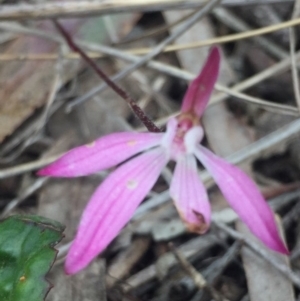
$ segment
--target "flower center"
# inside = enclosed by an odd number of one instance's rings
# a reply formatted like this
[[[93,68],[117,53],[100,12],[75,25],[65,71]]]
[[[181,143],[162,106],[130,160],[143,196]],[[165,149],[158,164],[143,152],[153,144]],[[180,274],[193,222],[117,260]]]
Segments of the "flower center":
[[[178,116],[177,119],[178,122],[175,136],[173,140],[172,155],[173,159],[175,159],[180,155],[186,152],[186,150],[184,142],[184,138],[187,132],[192,128],[199,125],[199,121],[197,116],[191,113],[183,113]]]
[[[197,116],[191,113],[183,113],[185,114],[180,114],[177,119],[178,121],[177,129],[176,133],[175,140],[182,141],[187,131],[191,129],[193,127],[199,125],[199,120]]]

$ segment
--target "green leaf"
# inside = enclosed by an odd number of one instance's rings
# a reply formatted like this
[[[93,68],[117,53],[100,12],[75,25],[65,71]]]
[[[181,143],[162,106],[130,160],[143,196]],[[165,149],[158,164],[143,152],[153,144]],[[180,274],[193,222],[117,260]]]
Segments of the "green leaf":
[[[56,257],[57,252],[53,247],[62,239],[64,227],[57,222],[38,216],[22,216],[16,215],[8,218],[0,223],[0,301],[40,301],[44,299],[50,289],[50,285],[44,277],[50,269]]]

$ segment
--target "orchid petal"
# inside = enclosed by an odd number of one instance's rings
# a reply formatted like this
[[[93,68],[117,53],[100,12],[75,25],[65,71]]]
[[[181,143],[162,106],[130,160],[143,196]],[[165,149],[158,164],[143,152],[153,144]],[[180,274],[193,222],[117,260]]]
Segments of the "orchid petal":
[[[134,155],[149,148],[159,145],[159,144],[164,134],[151,133],[123,132],[121,133],[114,133],[103,137],[89,144],[77,147],[69,151],[56,161],[39,171],[38,175],[44,176],[61,177],[74,177],[87,175],[112,167],[120,163]]]
[[[288,250],[281,239],[278,232],[273,212],[253,181],[241,170],[218,157],[207,149],[201,146],[199,146],[195,151],[195,155],[212,175],[223,194],[231,206],[256,237],[257,237],[266,245],[271,249],[281,253],[287,254]]]
[[[157,148],[141,155],[129,161],[121,166],[107,177],[95,192],[89,202],[84,212],[74,241],[67,256],[65,267],[66,273],[73,274],[84,268],[95,257],[106,248],[109,243],[113,240],[129,220],[138,206],[153,186],[157,180],[161,171],[167,163],[169,158],[163,148]]]
[[[217,47],[213,47],[210,52],[209,56],[202,70],[196,79],[193,80],[188,89],[186,93],[182,104],[181,111],[183,113],[193,112],[198,117],[202,116],[203,113],[211,95],[216,81],[219,73],[220,59],[220,52]]]
[[[199,233],[201,234],[206,232],[210,224],[211,214],[210,206],[206,190],[198,175],[196,160],[193,154],[188,154],[178,158],[173,177],[170,189],[170,194],[180,215],[190,231]]]

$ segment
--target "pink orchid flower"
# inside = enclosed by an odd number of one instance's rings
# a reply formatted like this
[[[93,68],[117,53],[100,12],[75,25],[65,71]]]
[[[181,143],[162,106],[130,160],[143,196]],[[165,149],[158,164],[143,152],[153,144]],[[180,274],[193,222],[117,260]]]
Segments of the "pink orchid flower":
[[[176,164],[170,188],[170,194],[181,217],[191,232],[204,233],[209,228],[211,217],[211,210],[206,190],[198,175],[197,158],[211,174],[225,197],[231,206],[256,237],[271,249],[287,255],[288,251],[278,233],[273,213],[253,181],[242,171],[214,154],[206,148],[200,145],[203,135],[203,130],[199,123],[199,119],[203,113],[208,102],[219,73],[220,55],[218,48],[213,48],[201,73],[190,85],[183,101],[180,115],[176,118],[169,118],[166,133],[146,133],[130,132],[114,133],[101,138],[90,144],[74,148],[52,164],[39,171],[38,175],[57,177],[74,177],[88,175],[117,165],[126,161],[106,178],[94,193],[85,209],[75,238],[68,253],[65,265],[66,274],[73,274],[84,268],[100,253],[104,250],[131,218],[138,206],[155,184],[161,172],[170,160],[174,160]]]

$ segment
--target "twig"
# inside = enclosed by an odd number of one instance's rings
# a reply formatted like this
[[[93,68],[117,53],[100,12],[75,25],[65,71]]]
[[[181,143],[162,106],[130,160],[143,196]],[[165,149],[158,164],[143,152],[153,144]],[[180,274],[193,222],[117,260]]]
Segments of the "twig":
[[[125,68],[111,78],[112,81],[117,81],[123,78],[129,74],[134,70],[144,65],[163,51],[164,48],[175,40],[184,33],[197,22],[212,10],[221,0],[212,0],[207,3],[204,7],[193,15],[186,21],[175,31],[169,36],[161,42],[155,47],[147,54],[143,57],[135,62],[131,65]],[[108,86],[104,83],[99,86],[93,89],[84,95],[76,99],[72,103],[72,105],[81,103],[89,99],[96,94],[104,90]],[[71,107],[67,107],[70,109]]]
[[[82,16],[82,17],[86,16],[108,14],[124,12],[143,11],[143,12],[152,11],[159,11],[169,9],[186,9],[199,8],[206,4],[210,0],[153,0],[149,1],[141,0],[129,0],[125,1],[113,0],[108,1],[69,1],[66,3],[55,3],[55,2],[36,4],[1,5],[0,18],[2,20],[17,20],[28,19],[32,20],[37,19],[44,19],[61,17],[70,18]],[[261,4],[261,0],[223,0],[222,4],[227,5],[242,5]],[[264,0],[264,4],[271,3],[285,2],[286,3],[292,2],[294,0]]]
[[[34,35],[41,38],[45,39],[50,40],[57,43],[64,43],[64,40],[59,36],[52,33],[46,32],[46,31],[35,28],[34,28],[23,26],[16,22],[0,22],[0,28],[1,30],[11,32],[9,33],[28,35]],[[56,60],[57,58],[57,54],[55,58]]]
[[[279,113],[285,113],[291,115],[297,116],[298,112],[297,108],[291,106],[276,104],[278,103],[272,103],[259,98],[250,96],[238,91],[245,89],[258,82],[270,76],[274,73],[280,72],[283,68],[288,68],[289,64],[289,60],[284,61],[284,66],[278,65],[278,68],[276,70],[277,65],[272,66],[272,70],[267,74],[268,69],[263,72],[258,74],[247,80],[238,84],[232,88],[228,88],[220,84],[216,84],[215,88],[220,91],[224,92],[229,95],[236,97],[240,99],[245,100],[268,109],[267,106],[275,110]],[[196,76],[188,72],[166,64],[156,61],[150,61],[147,65],[152,68],[158,71],[163,72],[169,75],[177,77],[186,80],[191,80]],[[130,61],[134,62],[139,60],[138,57],[120,50],[101,45],[88,44],[87,46],[90,50],[95,51],[100,51],[113,56]],[[75,106],[88,97],[95,94],[99,92],[97,87],[96,87],[83,96],[76,99],[68,104],[67,110],[71,110]],[[228,96],[223,94],[212,98],[212,100],[209,104],[215,101],[219,101],[224,99]],[[297,53],[297,59],[299,56]]]
[[[269,77],[273,74],[282,72],[289,67],[289,59],[286,60],[277,64],[250,78],[245,81],[238,84],[231,88],[229,88],[216,83],[215,88],[226,93],[213,97],[209,104],[215,101],[217,102],[227,98],[226,94],[231,95],[240,99],[248,101],[264,107],[270,107],[280,113],[284,112],[284,113],[292,115],[298,115],[298,111],[297,108],[291,106],[276,104],[238,92],[244,89],[248,88],[264,79]],[[151,61],[147,65],[155,70],[186,80],[190,80],[196,76],[188,72],[166,64],[156,61]],[[135,62],[139,60],[138,57],[120,50],[101,45],[89,44],[82,44],[91,51],[98,51],[126,60]],[[100,87],[96,87],[81,97],[77,98],[68,104],[67,110],[71,110],[75,106],[94,94],[99,92]],[[300,54],[297,54],[297,59],[299,58]]]
[[[245,80],[231,87],[232,90],[237,91],[242,91],[247,89],[273,76],[281,74],[286,71],[289,70],[290,64],[290,59],[289,57],[285,59],[260,72],[253,76],[248,78]],[[227,95],[223,94],[222,95],[218,95],[212,99],[212,103],[217,103],[227,98]],[[300,51],[296,53],[296,60],[298,61],[300,58]]]
[[[138,220],[148,213],[147,212],[154,209],[170,200],[169,190],[165,190],[158,195],[151,198],[139,206],[134,215],[132,220]],[[286,206],[290,204],[294,199],[300,197],[300,190],[296,190],[291,192],[286,193],[279,196],[271,199],[269,203],[272,209],[275,211],[281,210],[282,206]],[[226,212],[226,220],[231,223],[239,217],[234,213],[232,209],[226,208],[224,212]],[[207,188],[211,187],[212,182],[208,183],[211,185],[207,185],[208,181],[212,180],[211,175],[206,172],[201,172],[200,175],[202,179],[205,183]],[[219,212],[212,215],[213,220],[220,221],[220,216],[222,222],[224,219],[222,221],[222,211]],[[242,162],[236,161],[242,157],[237,156],[231,159],[231,163],[237,164]],[[227,216],[230,215],[230,218]]]
[[[207,275],[206,278],[209,283],[212,283],[216,281],[218,277],[222,274],[227,267],[238,255],[242,246],[242,242],[237,241],[234,243],[228,248],[223,256],[217,259],[206,268],[204,272],[203,271],[204,276]]]
[[[267,26],[271,24],[277,24],[283,22],[284,18],[284,16],[283,11],[279,9],[274,5],[267,5],[263,3],[262,4],[262,5],[252,7],[251,10],[251,23],[256,24],[257,28]],[[286,52],[286,47],[284,47],[288,45],[288,29],[283,29],[283,30],[275,32],[271,34],[270,33],[270,37],[277,45],[281,45],[284,49]]]
[[[13,139],[9,141],[1,148],[0,152],[0,156],[5,158],[0,158],[0,163],[6,164],[14,160],[30,145],[35,142],[35,139],[32,139],[32,135],[36,134],[36,128],[39,121],[41,115],[37,115],[39,116],[34,117],[32,121],[27,125],[21,129],[19,133]],[[59,109],[64,103],[63,101],[56,101],[53,105],[48,112],[48,118]],[[35,136],[37,140],[37,138],[39,137]],[[17,146],[18,148],[15,150]],[[14,151],[12,152],[13,148]]]
[[[142,219],[148,212],[164,204],[170,200],[170,195],[168,190],[165,190],[157,195],[148,199],[148,200],[140,205],[136,211],[132,219],[134,221]],[[269,204],[273,210],[277,212],[277,211],[281,210],[283,206],[289,206],[295,199],[300,197],[300,190],[296,190],[291,192],[285,193],[277,197],[273,198],[269,200]],[[212,219],[218,221],[226,222],[231,223],[235,221],[238,217],[231,208],[227,208],[223,210],[225,211],[220,211],[212,214]],[[224,212],[226,214],[225,218],[226,219],[222,218]],[[207,184],[206,187],[210,187]]]
[[[275,148],[278,145],[284,143],[288,139],[299,133],[300,129],[300,118],[292,122],[269,134],[255,142],[235,153],[227,157],[227,160],[235,164],[241,163],[246,160],[253,160],[257,158],[267,151],[270,151],[271,148]]]
[[[39,132],[44,126],[49,116],[50,110],[55,100],[58,91],[62,83],[61,74],[62,76],[63,59],[62,60],[63,52],[63,45],[60,45],[58,52],[59,52],[54,72],[55,72],[51,88],[50,87],[50,92],[48,97],[46,105],[38,123],[37,126],[36,132]]]
[[[237,98],[241,100],[244,100],[262,107],[266,110],[276,113],[289,115],[298,116],[299,112],[297,108],[292,106],[275,103],[256,97],[255,97],[233,90],[234,88],[229,88],[220,84],[216,84],[216,90],[226,93],[226,97],[223,93],[222,98],[216,101],[221,101],[229,95]],[[147,65],[155,70],[157,70],[166,74],[186,80],[192,80],[195,76],[186,71],[165,64],[157,61],[150,61]],[[57,59],[57,55],[45,53],[46,54],[26,54],[22,55],[6,54],[0,55],[0,60],[8,61],[23,60],[50,60]],[[114,56],[130,61],[137,61],[138,57],[124,51],[119,50],[105,46],[96,45],[96,46],[89,44],[91,48],[97,47],[101,51]],[[77,59],[81,57],[76,53],[72,52],[63,56],[64,59]],[[94,51],[86,54],[92,58],[98,58],[103,56],[103,54]],[[74,107],[81,98],[81,97],[69,103],[67,109],[69,111]],[[261,75],[260,72],[252,78]],[[272,75],[271,73],[267,77],[263,77],[262,80]],[[93,94],[92,89],[89,93]],[[277,67],[275,65],[271,67]],[[86,95],[82,96],[86,98]]]
[[[300,24],[300,18],[296,18],[298,19],[291,20],[277,24],[264,27],[240,33],[233,34],[214,38],[209,39],[202,41],[200,41],[189,43],[173,45],[166,47],[164,52],[169,52],[187,49],[197,48],[207,46],[232,42],[249,38],[267,34],[287,28],[296,26]],[[150,48],[135,48],[133,52],[140,54],[148,53]]]
[[[45,184],[48,179],[49,178],[39,178],[23,192],[17,197],[9,202],[2,211],[0,216],[0,220],[4,218],[15,208],[23,201],[39,189]]]
[[[157,102],[160,106],[163,112],[168,114],[172,114],[173,110],[170,105],[171,101],[169,97],[165,95],[160,91],[165,84],[166,82],[166,76],[164,75],[160,75],[154,80],[152,85],[148,84],[147,81],[141,81],[141,77],[145,77],[142,72],[138,72],[142,75],[138,78],[135,79],[140,83],[140,88],[145,94],[141,99],[139,103],[142,108],[144,108],[153,100]]]
[[[237,261],[236,258],[237,257],[239,252],[242,245],[242,243],[238,241],[237,241],[229,247],[224,255],[212,262],[209,266],[204,269],[202,273],[208,283],[213,284],[218,280],[218,277],[223,274],[224,271],[227,267],[232,261]],[[203,298],[203,292],[199,290],[193,297],[190,301],[195,301],[202,300]]]
[[[251,96],[244,93],[242,93],[235,91],[231,88],[228,88],[217,83],[216,88],[217,90],[225,93],[231,96],[235,97],[239,99],[248,101],[248,102],[264,108],[266,110],[270,111],[274,113],[290,115],[295,116],[299,116],[299,112],[297,108],[292,106],[279,104],[264,100],[260,98]]]
[[[210,104],[224,100],[229,95],[263,106],[267,110],[274,112],[282,113],[292,115],[298,115],[298,109],[294,107],[273,103],[254,97],[239,92],[252,86],[274,75],[278,74],[287,70],[290,65],[290,59],[288,58],[272,66],[240,83],[236,84],[234,87],[230,88],[225,87],[219,84],[215,86],[217,90],[225,92],[227,94],[222,94],[212,98]],[[88,54],[94,57],[100,57],[104,54],[114,56],[132,62],[136,62],[140,59],[128,52],[105,46],[96,44],[88,43],[82,41],[76,40],[78,44],[93,52]],[[152,68],[161,72],[186,80],[192,80],[195,76],[188,72],[156,61],[150,61],[147,65]],[[60,37],[35,29],[28,28],[14,24],[10,28],[9,24],[5,24],[4,28],[8,30],[12,30],[15,32],[20,32],[24,34],[31,34],[46,38],[59,43],[65,42]],[[40,58],[50,59],[57,58],[57,56],[52,54],[42,54]],[[71,110],[74,104],[82,98],[78,98],[69,104],[66,110]],[[74,58],[77,53],[70,53],[69,56],[65,56],[65,58]],[[82,97],[86,97],[90,94],[93,95],[93,89]],[[299,53],[297,53],[297,61],[299,58]],[[13,56],[7,58],[14,58],[14,54]],[[0,24],[0,28],[4,25]]]
[[[135,114],[146,127],[150,132],[162,132],[145,114],[126,91],[112,81],[97,65],[94,61],[87,56],[85,52],[81,50],[81,48],[76,45],[69,34],[67,32],[59,23],[58,21],[54,20],[54,23],[59,31],[65,39],[70,47],[75,51],[79,53],[84,60],[91,66],[101,79],[103,79],[108,86],[114,91],[123,99],[125,100],[127,104],[128,104]]]
[[[178,248],[186,258],[190,258],[196,256],[194,255],[199,254],[199,251],[204,252],[213,246],[219,244],[220,240],[213,234],[208,234],[204,236],[197,237],[186,242],[179,246]],[[157,263],[155,263],[129,277],[126,281],[127,285],[124,287],[124,291],[128,291],[132,289],[136,288],[145,283],[157,277],[157,269],[156,267]],[[160,261],[165,261],[166,263],[165,269],[168,269],[177,264],[176,260],[171,252],[167,252],[159,258],[157,262]],[[224,238],[228,235],[224,235],[221,232],[221,237]]]
[[[233,238],[242,241],[248,247],[263,258],[265,260],[268,262],[284,275],[296,286],[300,289],[300,277],[296,274],[286,265],[280,262],[275,258],[272,256],[270,252],[262,248],[257,244],[253,241],[251,239],[245,238],[245,236],[231,228],[222,223],[218,222],[214,222],[215,225]]]
[[[282,224],[284,229],[286,229],[290,226],[292,222],[297,221],[298,221],[298,219],[300,211],[300,202],[298,202],[284,217],[282,220]]]
[[[116,46],[127,44],[134,42],[151,37],[156,36],[160,34],[164,33],[170,29],[171,28],[181,23],[189,18],[196,13],[196,11],[192,11],[192,12],[182,17],[174,22],[160,26],[159,28],[151,29],[140,34],[131,38],[126,38],[115,45]]]
[[[239,32],[246,32],[254,30],[250,27],[250,26],[228,9],[219,7],[220,8],[217,8],[212,12],[214,16],[224,24],[230,28],[235,30]],[[271,54],[277,58],[282,59],[288,57],[288,53],[282,48],[267,38],[262,36],[257,36],[255,37],[254,38],[254,42],[255,41],[259,44]]]
[[[298,247],[296,247],[292,252],[290,258],[291,262],[294,262],[299,260],[300,254],[300,248]]]
[[[216,289],[207,282],[200,272],[195,269],[187,260],[182,254],[181,252],[174,247],[172,243],[169,243],[169,246],[172,252],[182,267],[186,272],[193,280],[195,284],[200,290],[205,289],[207,289],[210,293],[213,298],[217,301],[229,301],[221,295]]]
[[[116,29],[112,20],[112,16],[106,15],[104,16],[103,17],[104,25],[110,39],[110,42],[114,44],[118,43],[119,42],[119,38]]]
[[[0,37],[0,45],[1,45],[15,39],[16,37],[17,36],[11,33],[2,33]]]
[[[107,275],[106,277],[107,287],[110,288],[116,284],[118,280],[123,279],[132,269],[136,263],[140,260],[142,256],[144,256],[149,247],[151,241],[149,237],[140,237],[133,240],[129,247],[119,253],[113,260],[109,265],[107,269]]]
[[[220,84],[216,84],[216,90],[226,93],[228,96],[232,96],[249,102],[262,107],[266,110],[276,113],[290,115],[294,116],[298,116],[299,112],[297,108],[289,105],[285,105],[277,103],[273,103],[269,101],[256,97],[251,96],[244,93],[239,92],[235,91],[231,88],[226,87]],[[193,79],[194,75],[180,69],[155,61],[150,61],[147,65],[155,70],[158,70],[166,74],[180,78],[186,80]],[[48,60],[57,59],[57,55],[45,53],[46,54],[26,54],[22,55],[6,54],[0,55],[0,60],[9,61],[22,60]],[[134,56],[124,51],[114,49],[114,56],[116,56],[126,60],[133,61],[137,60],[138,56]],[[64,59],[77,59],[81,57],[78,54],[73,52],[74,53],[69,53],[63,56]],[[86,54],[92,58],[98,58],[103,56],[103,54],[95,52],[90,52]],[[72,102],[69,103],[67,109],[69,111],[75,106],[77,105],[77,99],[75,99],[75,104]],[[117,56],[115,52],[119,53]],[[105,47],[103,46],[97,46],[100,47]]]
[[[260,156],[262,152],[265,152],[289,139],[300,132],[300,118],[288,124],[255,142],[235,153],[226,158],[226,160],[234,164],[239,164],[246,160],[252,160]],[[32,162],[23,164],[9,168],[0,170],[0,179],[10,177],[15,175],[24,173],[30,171],[35,170],[53,162],[58,159],[61,155],[45,158]],[[208,173],[204,172],[202,174],[202,181],[208,181],[212,179]]]
[[[299,79],[296,60],[295,54],[296,44],[296,40],[295,31],[293,27],[289,28],[290,47],[291,65],[293,84],[293,86],[295,97],[299,112],[300,112],[300,98]],[[296,0],[295,3],[292,16],[292,20],[299,16],[300,10],[300,1]]]
[[[281,30],[287,28],[296,26],[300,24],[300,18],[290,20],[282,23],[268,26],[261,28],[239,33],[218,37],[201,41],[191,42],[193,43],[178,44],[166,46],[159,52],[172,52],[180,50],[190,49],[197,48],[219,44],[233,42],[239,40],[245,39],[262,35],[270,33]],[[134,48],[130,50],[130,53],[137,54],[149,54],[157,48],[151,48],[145,47],[147,48]],[[9,31],[16,32],[16,28],[14,25],[11,30],[5,22],[5,28]],[[46,33],[46,36],[43,38],[49,38],[50,35]],[[0,28],[3,28],[3,27],[0,23]],[[29,29],[27,29],[29,34]],[[58,40],[55,41],[59,42]],[[176,34],[176,32],[173,33]]]
[[[41,159],[31,162],[14,166],[14,167],[9,168],[0,170],[0,178],[4,178],[13,176],[24,173],[29,171],[36,170],[56,161],[62,154],[58,155],[57,155],[46,158]]]

